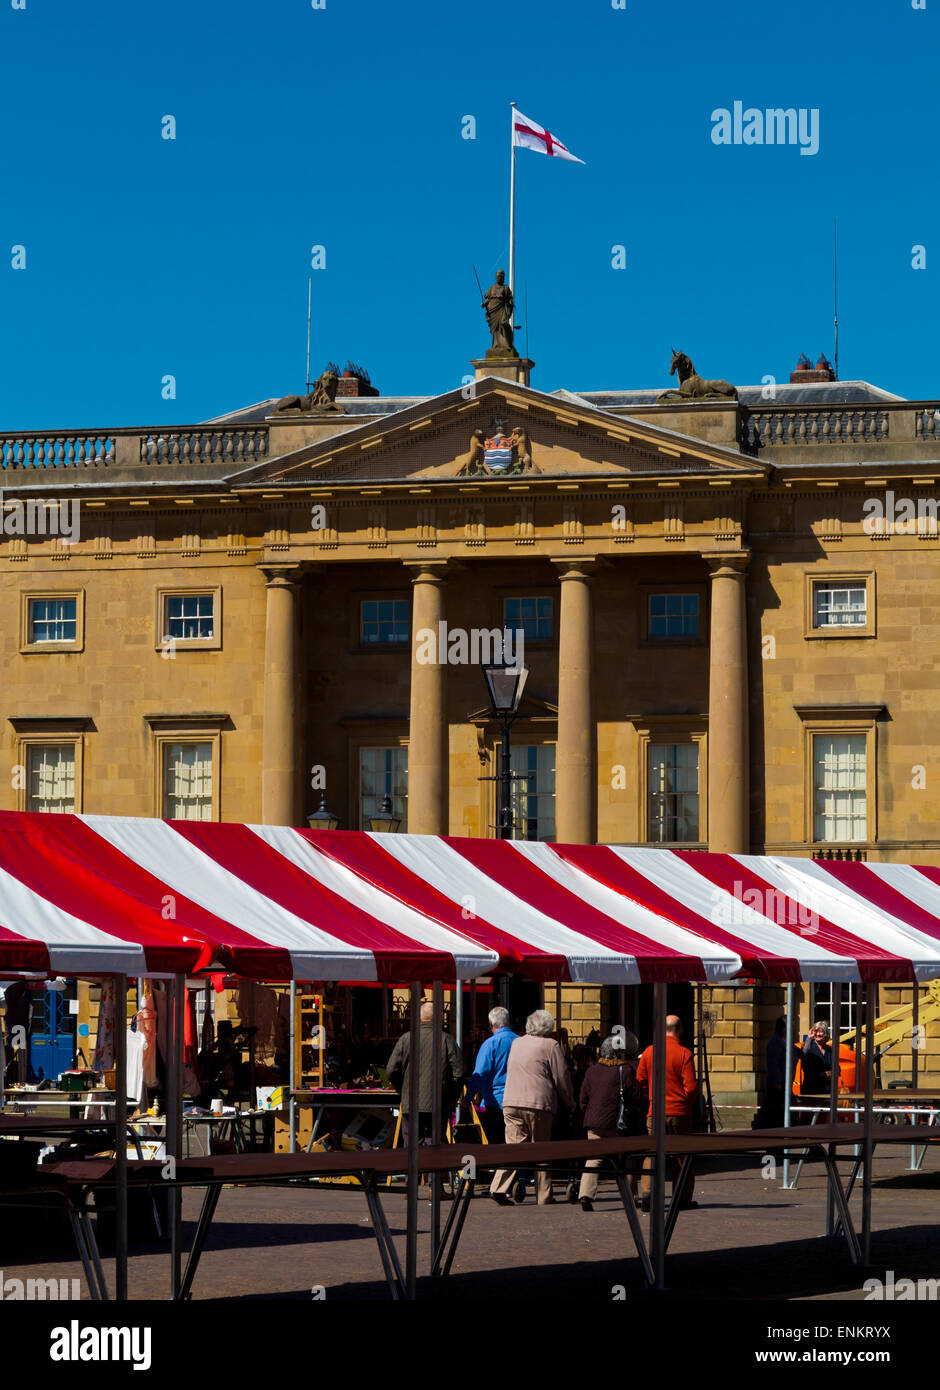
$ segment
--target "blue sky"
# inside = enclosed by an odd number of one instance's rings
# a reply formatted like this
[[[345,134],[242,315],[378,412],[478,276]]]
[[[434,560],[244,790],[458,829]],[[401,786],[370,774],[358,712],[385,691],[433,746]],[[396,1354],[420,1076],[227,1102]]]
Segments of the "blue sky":
[[[750,384],[769,374],[785,381],[800,352],[832,354],[832,218],[839,218],[840,376],[865,378],[911,398],[938,395],[934,359],[938,301],[933,256],[940,253],[935,99],[940,0],[915,11],[910,0],[822,0],[814,5],[662,3],[592,0],[447,5],[438,0],[327,0],[319,11],[306,0],[12,0],[0,0],[2,198],[0,212],[0,429],[188,422],[303,387],[308,272],[313,275],[313,368],[349,358],[366,366],[383,394],[448,391],[490,343],[471,272],[474,261],[486,284],[507,258],[509,101],[560,136],[585,167],[522,151],[517,156],[517,299],[527,298],[534,386],[591,389],[665,385],[671,346],[689,352],[702,374]],[[711,112],[739,100],[746,106],[819,109],[820,148],[713,145]],[[326,246],[326,269],[309,272],[311,246]],[[11,269],[11,247],[26,246],[26,269]],[[912,246],[926,246],[926,269],[912,270]],[[176,140],[161,139],[163,116],[176,117]],[[476,140],[461,139],[463,116],[476,117]],[[626,269],[610,267],[615,245],[625,246]],[[176,399],[162,398],[164,376],[176,377]]]

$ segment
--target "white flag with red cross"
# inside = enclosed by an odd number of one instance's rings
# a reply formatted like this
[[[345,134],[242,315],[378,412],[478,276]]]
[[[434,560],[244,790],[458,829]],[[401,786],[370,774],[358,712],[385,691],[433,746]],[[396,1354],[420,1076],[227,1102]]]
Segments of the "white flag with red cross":
[[[513,108],[513,145],[570,161],[584,164],[586,162],[573,155],[561,141],[546,129],[517,110]]]

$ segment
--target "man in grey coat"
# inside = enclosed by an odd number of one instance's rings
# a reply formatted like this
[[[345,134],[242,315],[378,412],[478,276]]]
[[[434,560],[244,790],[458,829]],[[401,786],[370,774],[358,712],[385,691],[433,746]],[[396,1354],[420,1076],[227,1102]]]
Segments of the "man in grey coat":
[[[526,1020],[526,1033],[512,1044],[509,1054],[508,1070],[503,1102],[507,1143],[539,1142],[551,1139],[552,1121],[559,1104],[573,1110],[575,1101],[566,1060],[559,1043],[551,1037],[555,1027],[553,1016],[545,1010],[537,1010]],[[489,1193],[501,1206],[509,1203],[509,1193],[514,1177],[514,1169],[501,1169],[494,1173]],[[553,1203],[550,1172],[539,1169],[537,1179],[537,1196],[539,1205]]]
[[[430,1001],[422,1004],[420,1012],[419,1045],[418,1108],[419,1142],[432,1143],[433,1090],[432,1086],[434,1006]],[[441,1140],[446,1138],[447,1119],[457,1098],[465,1072],[464,1062],[453,1036],[442,1030],[441,1037],[441,1117]],[[402,1142],[407,1147],[409,1126],[409,1102],[410,1032],[405,1032],[396,1043],[388,1063],[387,1072],[390,1083],[401,1092]]]

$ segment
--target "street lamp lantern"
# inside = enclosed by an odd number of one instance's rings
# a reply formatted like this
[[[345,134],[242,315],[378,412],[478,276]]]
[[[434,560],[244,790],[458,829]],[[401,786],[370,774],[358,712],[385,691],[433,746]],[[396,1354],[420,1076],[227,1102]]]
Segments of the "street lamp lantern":
[[[490,664],[483,667],[493,710],[497,717],[502,718],[507,716],[514,717],[517,713],[528,675],[528,668],[521,666],[508,666],[500,664]]]
[[[510,729],[518,713],[519,706],[528,676],[528,668],[520,665],[486,664],[483,668],[493,712],[501,727],[501,745],[499,773],[496,779],[498,786],[498,838],[511,839],[513,834]]]
[[[327,808],[324,792],[321,796],[320,804],[316,812],[307,817],[308,826],[312,829],[329,830],[335,830],[339,824],[339,817],[335,815]]]
[[[370,830],[376,833],[394,833],[398,831],[401,824],[401,819],[395,815],[391,797],[386,794],[377,813],[369,818]]]

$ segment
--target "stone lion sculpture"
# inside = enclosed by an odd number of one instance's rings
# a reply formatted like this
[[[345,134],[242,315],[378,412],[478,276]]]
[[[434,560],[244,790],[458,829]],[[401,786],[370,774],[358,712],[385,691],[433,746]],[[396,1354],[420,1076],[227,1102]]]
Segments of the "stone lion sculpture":
[[[312,392],[305,396],[288,395],[279,400],[274,409],[275,414],[292,412],[307,413],[333,411],[343,413],[343,408],[335,399],[338,387],[339,371],[335,364],[330,363],[315,384]]]

